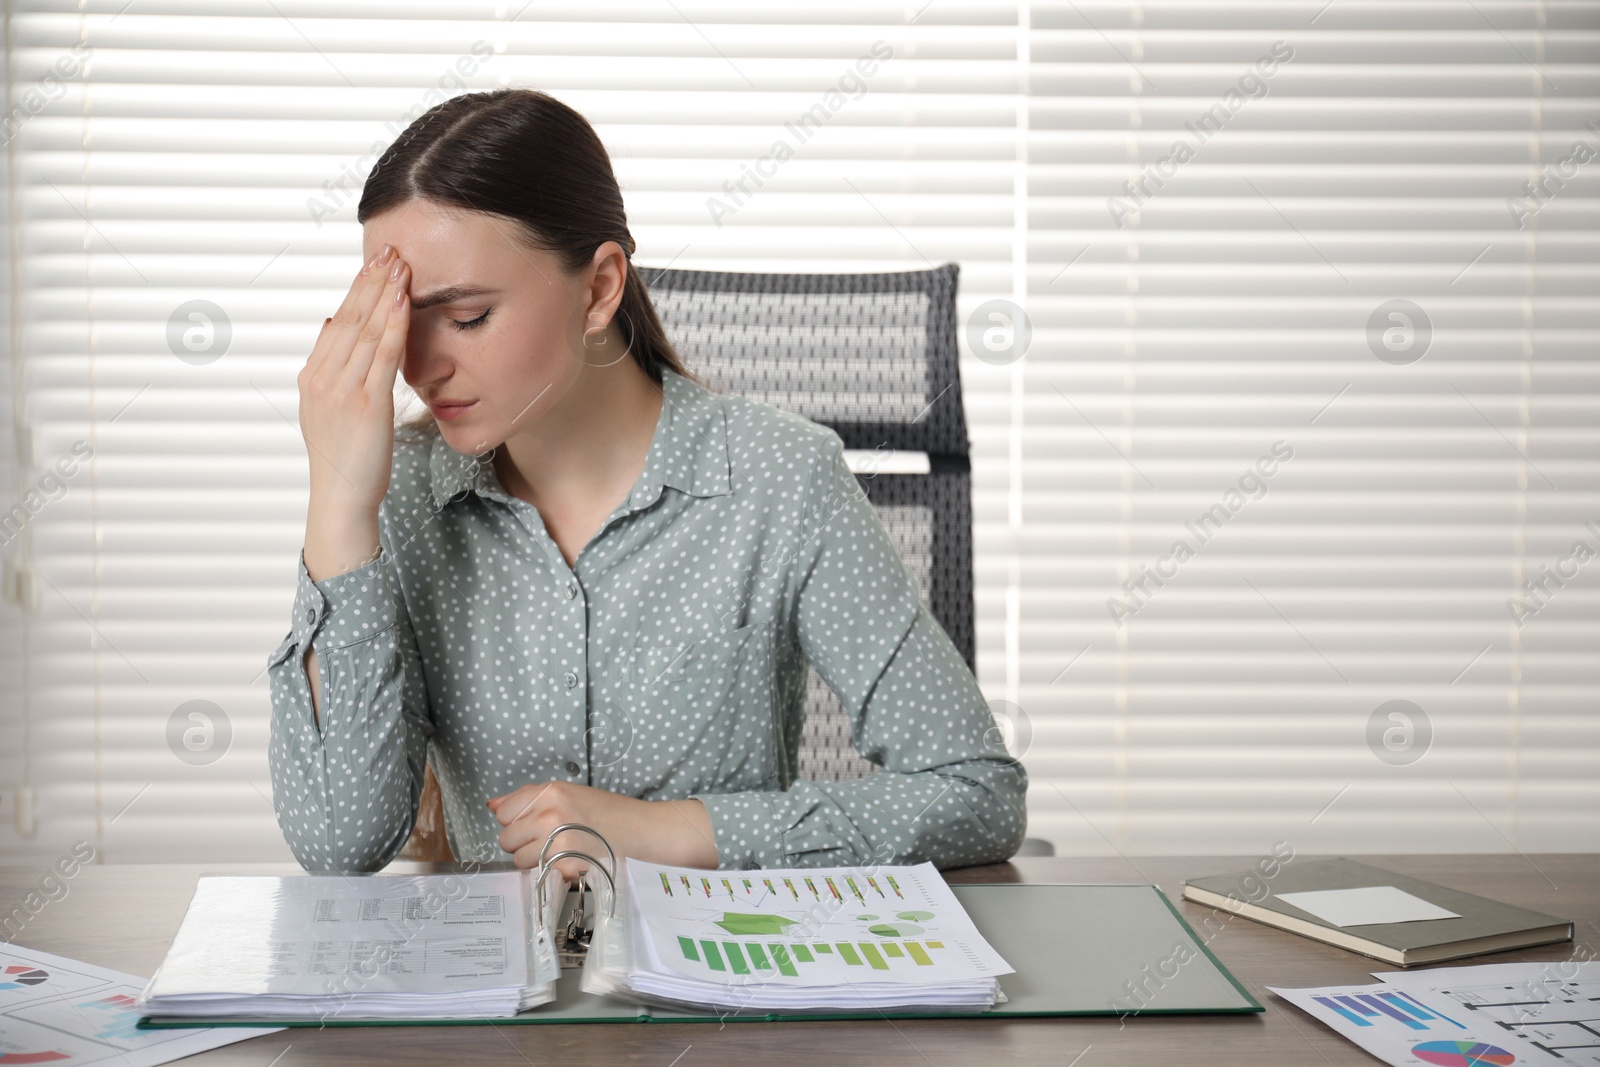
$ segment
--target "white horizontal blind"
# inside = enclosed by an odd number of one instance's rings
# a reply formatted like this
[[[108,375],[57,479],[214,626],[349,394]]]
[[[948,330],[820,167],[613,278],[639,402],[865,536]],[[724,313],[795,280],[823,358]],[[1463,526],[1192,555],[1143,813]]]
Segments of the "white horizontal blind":
[[[1260,853],[1281,838],[1303,852],[1590,850],[1600,843],[1600,727],[1596,707],[1597,563],[1580,569],[1517,627],[1506,602],[1580,540],[1600,551],[1600,411],[1597,213],[1600,167],[1559,162],[1600,150],[1600,6],[1556,3],[1317,3],[1032,3],[1030,17],[1026,304],[1034,339],[1023,367],[1021,522],[996,539],[1022,556],[1019,700],[1033,723],[1036,827],[1069,847]],[[1016,428],[1017,402],[976,393],[980,424]],[[1543,172],[1561,172],[1538,202],[1520,191]],[[1001,573],[986,563],[984,588],[998,599]],[[980,512],[1002,533],[997,499]]]
[[[25,682],[3,685],[6,799],[33,797],[33,824],[0,820],[0,856],[52,858],[84,838],[111,861],[288,858],[271,814],[264,658],[285,631],[306,501],[294,374],[356,265],[355,190],[379,147],[442,91],[522,84],[551,91],[589,117],[614,157],[643,264],[733,270],[900,270],[961,263],[961,316],[978,345],[962,362],[974,448],[980,682],[1009,712],[1032,779],[1030,832],[1069,852],[1258,851],[1285,837],[1304,851],[1596,848],[1594,571],[1582,570],[1517,629],[1504,601],[1596,521],[1594,168],[1577,171],[1520,230],[1505,204],[1598,116],[1594,7],[1556,4],[927,4],[276,4],[114,2],[12,4],[7,64],[13,102],[40,86],[42,103],[12,137],[22,433],[31,450],[12,500],[54,463],[92,452],[7,549],[39,594],[36,613],[4,607],[27,653]],[[1388,700],[1412,700],[1432,722],[1431,751],[1409,766],[1382,762],[1367,745],[1368,717]],[[1373,356],[1365,324],[1381,303],[1415,302],[1433,324],[1425,358],[1402,366]],[[1294,50],[1185,162],[1159,160],[1280,39]],[[1186,522],[1221,503],[1226,519],[1190,560],[1161,564]],[[1234,513],[1224,492],[1280,440],[1294,451]],[[993,299],[1025,308],[1031,343],[1007,353]],[[184,347],[223,344],[186,318],[191,300],[231,333],[217,359]],[[1173,571],[1134,602],[1118,587],[1144,564]],[[785,125],[821,102],[827,124],[803,139]],[[844,82],[880,40],[893,57]],[[757,165],[767,173],[752,196],[727,191]],[[81,55],[82,68],[51,81],[45,71]],[[1140,197],[1120,189],[1160,166]],[[781,139],[794,157],[761,164]],[[1112,622],[1108,597],[1137,609]]]

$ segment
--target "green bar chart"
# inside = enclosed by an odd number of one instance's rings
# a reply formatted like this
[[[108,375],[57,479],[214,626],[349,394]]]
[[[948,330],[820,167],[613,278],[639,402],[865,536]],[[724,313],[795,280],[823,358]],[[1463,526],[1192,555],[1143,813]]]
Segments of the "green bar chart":
[[[724,943],[722,947],[730,969],[735,975],[748,975],[750,971],[744,959],[743,952],[736,943]]]
[[[799,978],[798,965],[814,964],[820,958],[836,955],[847,966],[883,971],[899,966],[932,967],[935,962],[929,951],[943,948],[942,942],[928,941],[835,942],[831,943],[794,944],[698,940],[680,935],[677,940],[684,961],[703,965],[711,970],[742,975],[756,974],[770,977],[774,973],[786,977]]]
[[[780,973],[788,977],[798,977],[798,972],[791,960],[787,948],[781,944],[773,944],[769,946],[772,958]]]
[[[1011,971],[983,937],[931,863],[900,867],[795,869],[731,872],[629,862],[628,871],[639,941],[628,963],[637,973],[640,991],[675,1000],[711,1003],[732,987],[743,988],[737,1003],[747,1006],[818,1005],[849,996],[849,985],[873,1002],[911,1004],[916,997],[907,991],[926,987],[930,1004],[945,996],[970,997],[980,1007],[994,984],[993,975]]]

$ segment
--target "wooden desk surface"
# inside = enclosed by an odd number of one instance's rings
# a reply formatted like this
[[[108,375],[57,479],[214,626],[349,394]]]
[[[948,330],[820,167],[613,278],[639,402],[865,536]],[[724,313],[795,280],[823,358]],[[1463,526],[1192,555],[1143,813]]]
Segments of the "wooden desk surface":
[[[1388,965],[1241,918],[1233,918],[1208,939],[1209,947],[1268,1010],[1252,1016],[1172,1016],[896,1021],[883,1020],[708,1024],[677,1023],[315,1029],[290,1029],[206,1053],[185,1063],[250,1067],[380,1063],[638,1064],[642,1067],[694,1067],[705,1064],[873,1062],[874,1067],[1032,1063],[1079,1067],[1224,1064],[1242,1067],[1291,1064],[1366,1065],[1379,1062],[1265,991],[1265,985],[1301,986],[1371,982],[1369,972]],[[204,873],[296,874],[295,865],[89,866],[68,882],[67,895],[42,907],[15,939],[22,945],[143,976],[153,974],[176,931],[198,877]],[[1466,963],[1600,959],[1600,855],[1513,855],[1352,856],[1377,866],[1572,919],[1576,923],[1575,942],[1476,958]],[[1020,858],[1008,864],[945,871],[949,882],[1156,882],[1203,937],[1209,909],[1181,900],[1181,880],[1247,869],[1254,857],[1058,858]],[[0,865],[0,916],[8,913],[36,888],[45,869]],[[425,864],[396,863],[388,874],[433,870]]]

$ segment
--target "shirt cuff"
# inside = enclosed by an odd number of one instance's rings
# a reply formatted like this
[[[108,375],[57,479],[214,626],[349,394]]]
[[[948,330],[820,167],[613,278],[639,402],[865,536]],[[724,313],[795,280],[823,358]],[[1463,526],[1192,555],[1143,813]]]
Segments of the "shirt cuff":
[[[781,838],[782,829],[761,793],[751,793],[693,794],[690,798],[700,800],[707,812],[713,831],[713,843],[718,852],[718,870],[744,870],[782,866],[777,860],[782,851]]]
[[[320,651],[337,649],[373,638],[398,623],[398,591],[387,552],[361,566],[318,582],[312,582],[305,567],[303,548],[299,560],[297,588],[291,620],[291,632],[295,646],[303,650],[310,642]]]

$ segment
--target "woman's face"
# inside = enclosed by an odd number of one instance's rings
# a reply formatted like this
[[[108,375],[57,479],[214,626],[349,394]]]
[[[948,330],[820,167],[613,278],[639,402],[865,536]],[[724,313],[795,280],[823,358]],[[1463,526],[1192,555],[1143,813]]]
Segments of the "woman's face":
[[[364,226],[363,261],[389,243],[410,268],[409,292],[411,313],[406,353],[400,369],[405,380],[429,406],[447,443],[462,454],[482,454],[539,418],[574,385],[583,365],[582,335],[591,309],[601,315],[592,325],[609,323],[617,300],[593,306],[595,272],[565,275],[553,254],[529,247],[508,219],[414,199],[369,220]]]

